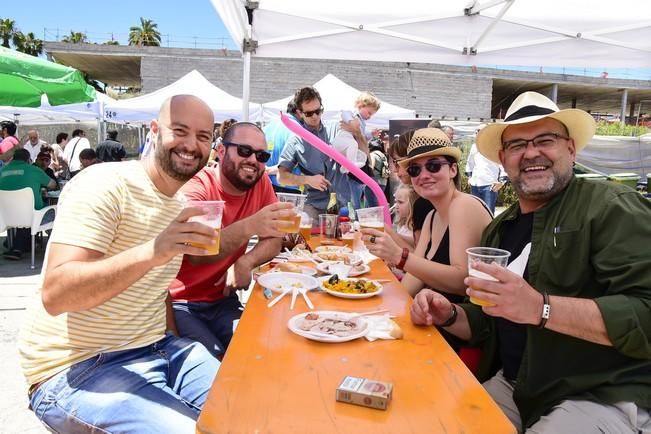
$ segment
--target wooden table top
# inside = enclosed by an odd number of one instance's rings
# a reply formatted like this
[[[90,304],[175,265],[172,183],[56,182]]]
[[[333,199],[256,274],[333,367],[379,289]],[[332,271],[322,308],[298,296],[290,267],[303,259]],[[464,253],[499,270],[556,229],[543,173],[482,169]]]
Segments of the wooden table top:
[[[255,286],[197,423],[197,432],[204,433],[428,433],[514,433],[515,429],[463,363],[434,328],[418,327],[411,324],[409,313],[411,298],[382,261],[376,260],[371,263],[370,276],[376,279],[394,279],[389,283],[384,283],[384,294],[366,299],[348,300],[313,291],[309,295],[317,310],[334,310],[361,312],[385,308],[390,310],[403,331],[404,339],[368,341],[364,338],[344,343],[324,343],[312,341],[294,334],[287,327],[288,320],[295,315],[309,310],[299,294],[294,311],[288,309],[292,298],[288,295],[270,309],[259,285]],[[393,383],[393,398],[387,410],[378,410],[335,401],[335,392],[344,376],[355,376]]]

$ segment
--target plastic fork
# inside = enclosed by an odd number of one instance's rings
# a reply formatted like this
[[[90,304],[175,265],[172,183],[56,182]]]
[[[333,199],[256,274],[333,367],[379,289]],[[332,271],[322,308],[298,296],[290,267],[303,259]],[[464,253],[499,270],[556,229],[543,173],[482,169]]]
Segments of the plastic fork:
[[[314,306],[310,299],[308,298],[307,294],[307,290],[305,287],[301,286],[301,287],[299,290],[300,293],[303,297],[305,301],[305,302],[310,309],[314,309]]]
[[[282,293],[274,299],[268,303],[268,307],[270,308],[274,306],[278,301],[291,291],[291,288],[287,287],[281,286],[282,290]]]
[[[290,306],[290,310],[293,310],[295,305],[296,299],[299,292],[299,288],[295,287],[293,287],[292,294],[292,298]]]

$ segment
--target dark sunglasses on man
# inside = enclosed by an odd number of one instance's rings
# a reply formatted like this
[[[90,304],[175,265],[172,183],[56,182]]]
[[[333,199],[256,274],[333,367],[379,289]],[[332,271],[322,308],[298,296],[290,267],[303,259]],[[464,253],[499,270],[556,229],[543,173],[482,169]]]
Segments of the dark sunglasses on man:
[[[324,109],[322,105],[321,107],[315,110],[307,111],[301,111],[305,117],[311,117],[314,115],[321,115],[324,111]]]
[[[231,146],[235,146],[237,150],[238,155],[243,158],[247,158],[253,154],[255,154],[255,157],[258,162],[265,163],[270,159],[271,155],[269,152],[262,150],[254,150],[251,146],[244,144],[240,144],[229,142],[222,142],[224,146],[228,147]]]
[[[446,160],[431,159],[427,161],[424,165],[426,170],[431,173],[435,173],[439,172],[442,166],[451,164]],[[413,178],[418,177],[422,171],[423,165],[414,164],[410,164],[406,170],[409,176]]]

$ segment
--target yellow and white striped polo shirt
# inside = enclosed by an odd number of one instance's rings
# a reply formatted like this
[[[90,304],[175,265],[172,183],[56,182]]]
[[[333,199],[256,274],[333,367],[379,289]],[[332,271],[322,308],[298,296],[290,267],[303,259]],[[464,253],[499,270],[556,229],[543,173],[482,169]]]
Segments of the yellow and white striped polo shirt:
[[[166,329],[165,302],[168,287],[177,274],[183,255],[178,255],[167,264],[149,270],[142,278],[118,295],[93,309],[51,316],[44,309],[40,295],[41,284],[21,332],[19,348],[23,370],[29,384],[34,384],[47,379],[76,363],[93,357],[100,353],[141,347],[155,342],[163,337]],[[85,169],[67,184],[60,198],[58,210],[50,242],[77,246],[99,251],[110,257],[151,240],[163,231],[182,209],[181,194],[169,197],[160,192],[151,181],[139,161],[103,163]]]

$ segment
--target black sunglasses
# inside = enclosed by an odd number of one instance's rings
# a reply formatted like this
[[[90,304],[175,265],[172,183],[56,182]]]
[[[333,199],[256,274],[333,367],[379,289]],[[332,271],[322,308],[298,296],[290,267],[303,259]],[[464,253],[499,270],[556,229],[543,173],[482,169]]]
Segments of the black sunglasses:
[[[240,144],[229,142],[222,142],[224,146],[228,147],[231,146],[236,146],[238,155],[243,158],[247,158],[253,154],[255,154],[255,157],[258,162],[265,163],[271,158],[271,154],[269,152],[262,150],[254,150],[251,146],[244,144]]]
[[[317,115],[323,114],[324,109],[322,105],[321,107],[315,110],[309,111],[301,111],[305,117],[311,117],[316,114]]]
[[[451,164],[449,161],[443,160],[428,160],[424,165],[426,170],[431,173],[435,173],[439,172],[442,166]],[[409,165],[406,170],[409,176],[413,178],[418,177],[421,173],[423,166],[414,164],[415,165]]]

